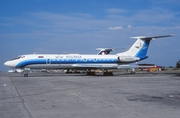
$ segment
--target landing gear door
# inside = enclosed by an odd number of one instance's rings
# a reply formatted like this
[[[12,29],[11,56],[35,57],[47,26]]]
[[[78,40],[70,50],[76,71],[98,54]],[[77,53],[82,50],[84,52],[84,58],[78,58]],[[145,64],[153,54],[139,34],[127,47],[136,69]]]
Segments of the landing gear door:
[[[51,64],[51,60],[48,56],[47,58],[46,60],[46,64],[49,64],[47,65]]]

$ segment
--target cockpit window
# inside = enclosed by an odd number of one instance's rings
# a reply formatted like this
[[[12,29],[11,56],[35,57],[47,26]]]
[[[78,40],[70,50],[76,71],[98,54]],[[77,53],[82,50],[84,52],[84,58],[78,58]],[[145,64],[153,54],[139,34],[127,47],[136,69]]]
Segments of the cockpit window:
[[[21,57],[17,57],[11,60],[16,60],[20,58]]]
[[[26,57],[24,56],[19,56],[13,59],[11,60],[15,60]]]

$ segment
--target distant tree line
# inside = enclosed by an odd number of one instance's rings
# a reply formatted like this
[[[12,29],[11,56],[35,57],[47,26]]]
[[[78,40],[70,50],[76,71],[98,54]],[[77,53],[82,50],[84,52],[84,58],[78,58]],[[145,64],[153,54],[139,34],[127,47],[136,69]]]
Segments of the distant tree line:
[[[176,64],[176,68],[180,68],[180,59]]]

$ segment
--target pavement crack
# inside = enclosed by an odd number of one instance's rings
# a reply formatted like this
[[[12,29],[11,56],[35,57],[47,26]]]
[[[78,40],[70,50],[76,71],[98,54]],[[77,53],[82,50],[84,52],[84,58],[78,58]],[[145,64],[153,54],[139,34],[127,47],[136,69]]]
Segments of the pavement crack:
[[[16,86],[12,80],[10,76],[9,78],[16,91],[18,95],[21,100],[24,107],[28,113],[31,118],[33,118],[33,117],[30,112],[28,108],[26,107],[25,102],[18,90]]]

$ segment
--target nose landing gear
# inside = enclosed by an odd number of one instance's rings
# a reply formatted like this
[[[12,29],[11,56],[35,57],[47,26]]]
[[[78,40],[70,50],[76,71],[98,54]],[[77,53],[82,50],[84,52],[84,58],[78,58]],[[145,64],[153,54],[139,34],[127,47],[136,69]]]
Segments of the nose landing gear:
[[[28,77],[28,73],[30,70],[30,68],[25,68],[23,72],[24,73],[24,77]]]
[[[24,77],[28,77],[28,73],[26,73],[25,72]]]

